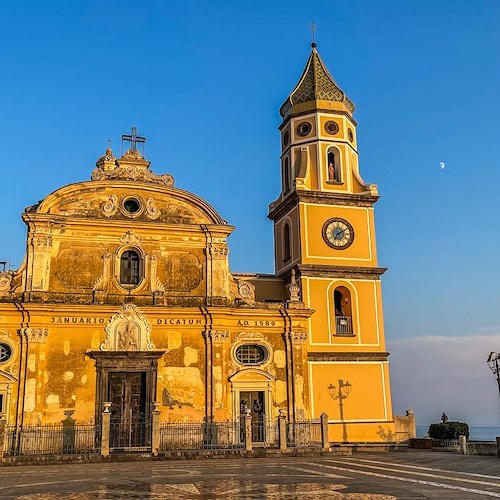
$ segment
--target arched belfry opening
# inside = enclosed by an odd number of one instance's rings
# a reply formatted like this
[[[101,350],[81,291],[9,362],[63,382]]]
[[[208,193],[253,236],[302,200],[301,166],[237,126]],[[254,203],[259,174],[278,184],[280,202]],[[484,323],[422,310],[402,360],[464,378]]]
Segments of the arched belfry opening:
[[[353,335],[352,318],[352,305],[351,294],[348,288],[344,286],[339,286],[334,291],[335,324],[335,335]]]
[[[342,183],[342,177],[340,157],[338,149],[333,147],[328,149],[327,154],[327,183]]]

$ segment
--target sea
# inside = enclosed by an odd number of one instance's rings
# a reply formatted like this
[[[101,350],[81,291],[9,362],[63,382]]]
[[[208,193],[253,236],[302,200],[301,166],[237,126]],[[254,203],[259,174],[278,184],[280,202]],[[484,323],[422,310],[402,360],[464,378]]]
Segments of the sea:
[[[469,440],[480,441],[495,441],[497,436],[500,436],[500,427],[492,427],[471,426],[469,429]],[[427,435],[429,426],[416,426],[417,437],[423,437]]]

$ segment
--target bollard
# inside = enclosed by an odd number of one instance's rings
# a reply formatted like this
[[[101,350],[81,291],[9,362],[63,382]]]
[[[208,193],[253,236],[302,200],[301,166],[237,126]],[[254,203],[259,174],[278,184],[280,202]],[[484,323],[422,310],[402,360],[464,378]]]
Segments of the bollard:
[[[4,447],[6,426],[7,422],[5,418],[5,415],[1,414],[0,415],[0,464],[3,460]]]
[[[104,402],[103,405],[104,409],[102,413],[101,432],[101,456],[106,458],[109,457],[110,451],[110,418],[111,414],[110,412],[111,402]]]
[[[161,404],[158,402],[153,402],[152,423],[152,438],[151,436],[152,454],[154,457],[158,456],[160,444],[160,418],[161,412],[158,408]]]
[[[500,459],[500,437],[498,436],[496,437],[497,447],[498,456]]]
[[[330,446],[328,431],[328,417],[326,413],[322,413],[320,417],[321,421],[321,433],[322,445],[323,449],[328,450],[329,450]]]
[[[279,410],[278,424],[279,438],[279,447],[282,452],[286,452],[287,448],[286,424],[286,419],[284,410]]]
[[[467,455],[467,440],[466,436],[462,435],[460,435],[459,438],[459,443],[460,453],[464,455]]]
[[[245,411],[244,424],[244,428],[245,448],[246,452],[252,452],[252,418],[250,414],[252,410],[246,409]]]

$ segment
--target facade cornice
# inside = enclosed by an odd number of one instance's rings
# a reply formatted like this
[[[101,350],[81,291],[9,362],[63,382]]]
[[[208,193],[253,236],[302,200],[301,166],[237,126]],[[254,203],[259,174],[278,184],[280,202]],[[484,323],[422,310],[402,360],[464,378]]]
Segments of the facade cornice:
[[[387,271],[387,268],[375,267],[347,266],[340,266],[308,264],[298,264],[297,267],[301,276],[316,277],[355,279],[362,279],[379,280],[381,275]]]
[[[387,361],[390,354],[387,352],[319,352],[309,352],[307,356],[309,361],[318,362],[332,362],[353,361],[357,362],[370,361]]]
[[[362,194],[316,191],[302,191],[294,190],[282,200],[273,202],[269,208],[268,218],[274,221],[279,219],[293,208],[300,203],[305,203],[327,205],[367,207],[372,207],[378,200],[380,196],[372,194],[368,192]]]

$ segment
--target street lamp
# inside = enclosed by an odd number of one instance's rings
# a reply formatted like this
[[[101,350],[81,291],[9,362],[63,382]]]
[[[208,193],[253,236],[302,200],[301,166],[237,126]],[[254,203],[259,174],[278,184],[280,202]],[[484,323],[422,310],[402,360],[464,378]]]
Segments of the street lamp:
[[[499,396],[500,394],[500,354],[495,352],[491,352],[487,360],[489,366],[492,371],[496,376],[499,392]]]

